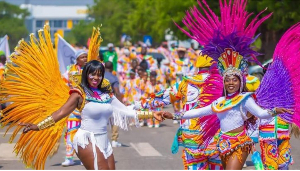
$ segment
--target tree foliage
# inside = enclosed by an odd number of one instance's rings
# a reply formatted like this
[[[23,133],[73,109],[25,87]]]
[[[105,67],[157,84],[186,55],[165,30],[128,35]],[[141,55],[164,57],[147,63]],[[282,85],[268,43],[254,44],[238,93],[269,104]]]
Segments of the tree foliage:
[[[1,1],[0,2],[0,24],[1,22],[0,31],[0,37],[3,37],[4,35],[8,35],[9,39],[10,49],[13,50],[13,49],[17,44],[20,39],[25,37],[28,36],[28,31],[24,25],[25,21],[25,17],[29,15],[28,11],[24,9],[20,9],[18,6],[14,5]]]
[[[185,14],[185,12],[195,5],[199,8],[196,0],[175,1],[173,0],[111,0],[107,1],[99,0],[95,0],[95,4],[89,8],[90,10],[90,17],[95,19],[91,25],[102,25],[101,31],[105,46],[108,42],[119,43],[121,35],[124,33],[131,36],[134,41],[142,40],[144,35],[152,35],[154,42],[159,43],[165,39],[165,30],[170,29],[178,39],[183,40],[188,38],[175,26],[174,22],[178,23],[179,25],[184,26],[181,21]],[[264,33],[262,34],[268,33],[267,37],[262,38],[263,42],[275,36],[274,41],[278,40],[280,34],[300,20],[300,2],[293,0],[263,0],[259,1],[255,0],[248,0],[247,9],[255,14],[268,7],[267,11],[261,16],[263,16],[270,12],[273,12],[273,16],[264,23],[258,32]],[[219,0],[209,0],[207,2],[213,11],[219,14]],[[74,28],[75,32],[77,28],[83,30],[88,28],[82,27],[82,25],[79,25]],[[91,29],[90,27],[88,32],[91,33]]]

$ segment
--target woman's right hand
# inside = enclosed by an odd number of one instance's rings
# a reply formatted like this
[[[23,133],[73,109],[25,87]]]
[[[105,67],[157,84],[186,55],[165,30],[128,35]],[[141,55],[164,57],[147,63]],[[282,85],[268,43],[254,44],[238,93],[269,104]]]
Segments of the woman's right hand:
[[[25,126],[24,130],[23,128],[23,133],[26,133],[32,130],[33,131],[39,131],[39,127],[38,129],[37,125],[30,123],[22,123],[18,124],[21,126]]]
[[[173,119],[173,114],[169,112],[163,111],[157,111],[159,112],[154,112],[154,114],[153,115],[156,120],[161,121],[165,120],[166,119]]]
[[[275,108],[276,115],[277,114],[281,114],[286,113],[293,114],[293,113],[290,109],[282,108]]]

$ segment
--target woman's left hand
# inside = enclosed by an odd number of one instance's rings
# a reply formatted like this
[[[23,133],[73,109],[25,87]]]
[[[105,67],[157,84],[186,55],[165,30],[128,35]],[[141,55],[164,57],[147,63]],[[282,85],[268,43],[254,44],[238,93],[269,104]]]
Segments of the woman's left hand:
[[[290,109],[282,108],[275,108],[276,115],[277,114],[281,114],[286,113],[293,114],[293,113]]]

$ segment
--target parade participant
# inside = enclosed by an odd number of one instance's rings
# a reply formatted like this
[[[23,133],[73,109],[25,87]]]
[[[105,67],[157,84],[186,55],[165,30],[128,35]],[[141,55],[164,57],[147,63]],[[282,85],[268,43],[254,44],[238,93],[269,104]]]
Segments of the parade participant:
[[[194,67],[196,64],[197,60],[197,56],[198,56],[196,51],[194,47],[194,43],[192,41],[191,46],[191,47],[187,49],[187,56],[193,65]]]
[[[27,167],[33,167],[36,169],[44,169],[44,165],[48,156],[52,154],[57,150],[62,132],[68,115],[77,108],[81,112],[82,120],[81,125],[74,137],[73,145],[77,155],[82,162],[86,169],[115,169],[115,163],[111,146],[108,140],[107,133],[107,121],[113,115],[114,124],[125,130],[128,129],[128,118],[134,118],[137,124],[137,118],[142,118],[147,119],[153,117],[153,112],[143,112],[130,110],[119,101],[113,94],[108,80],[104,79],[105,70],[103,64],[97,60],[99,51],[98,51],[101,41],[99,28],[94,27],[88,54],[88,62],[83,69],[80,84],[70,91],[61,77],[57,58],[52,45],[49,25],[45,25],[44,29],[40,31],[38,39],[32,34],[30,36],[30,43],[21,40],[10,58],[15,65],[8,65],[8,70],[14,70],[17,75],[7,75],[7,79],[0,85],[5,88],[4,93],[9,95],[5,101],[14,101],[8,106],[7,115],[2,119],[4,126],[10,123],[9,128],[16,127],[13,135],[10,140],[13,141],[14,137],[21,129],[24,125],[23,133],[20,138],[16,143],[14,150],[20,155],[23,162]],[[25,61],[31,61],[29,67]]]
[[[122,82],[126,81],[128,73],[130,69],[130,60],[131,62],[130,56],[130,52],[129,50],[125,48],[123,51],[123,53],[118,59],[118,65],[117,69],[119,76],[120,82]]]
[[[62,164],[62,166],[70,166],[75,164],[74,160],[73,162],[74,149],[72,144],[74,136],[81,124],[81,116],[79,111],[75,109],[69,116],[67,122],[67,131],[65,136],[66,148],[66,153],[65,160]],[[77,75],[81,75],[82,71],[82,69],[86,63],[87,61],[87,52],[84,50],[78,50],[75,55],[76,60],[76,64],[68,66],[67,69],[65,76],[66,74],[66,79],[69,80],[68,83],[70,88],[71,88],[75,86],[73,82],[71,81],[72,77]]]
[[[209,77],[210,74],[209,69],[212,63],[212,58],[205,56],[199,56],[197,60],[196,66],[198,69],[198,73],[192,76],[185,76],[178,86],[176,94],[171,90],[174,88],[170,88],[164,91],[157,93],[155,97],[145,102],[141,101],[136,103],[136,108],[146,109],[150,109],[161,108],[172,103],[172,101],[181,100],[182,102],[182,107],[178,110],[178,114],[179,113],[193,109],[202,106],[203,104],[199,98],[203,96],[202,91],[203,91],[202,86],[205,80],[210,79],[208,80],[219,78],[218,73],[213,74]],[[172,147],[172,153],[177,153],[179,146],[184,147],[182,158],[183,159],[184,169],[192,170],[215,169],[222,169],[221,161],[218,154],[218,151],[215,150],[216,146],[216,141],[211,141],[209,148],[203,147],[199,147],[199,144],[201,137],[199,129],[199,119],[198,118],[194,119],[184,119],[180,121],[180,126],[176,134]],[[212,87],[217,85],[209,85]]]
[[[172,90],[173,94],[176,94],[177,92],[177,88],[181,81],[184,76],[190,76],[194,74],[194,71],[195,69],[192,64],[186,56],[186,48],[182,47],[178,47],[176,51],[178,56],[177,59],[175,55],[174,59],[175,58],[173,62],[171,62],[170,67],[170,74],[171,84],[173,88]],[[177,113],[181,108],[181,100],[175,100],[177,101],[173,101],[173,108]],[[175,124],[179,123],[178,122],[176,119],[172,122]]]
[[[195,70],[193,65],[190,61],[186,56],[186,48],[182,47],[179,47],[177,50],[178,58],[176,58],[175,57],[174,62],[171,62],[170,67],[172,79],[171,85],[173,85],[176,83],[174,82],[179,82],[181,81],[183,76],[189,76],[194,74],[194,70]]]
[[[147,82],[147,86],[145,88],[145,93],[144,93],[142,98],[144,99],[148,99],[152,96],[159,92],[164,90],[165,89],[164,86],[157,81],[157,73],[155,71],[151,71],[150,74],[149,81]],[[151,128],[154,126],[155,128],[159,128],[160,126],[160,122],[154,119],[155,120],[153,124],[153,119],[148,119],[147,121],[147,125],[150,129]],[[154,108],[150,108],[149,111],[160,111],[161,109],[160,107],[156,107]]]
[[[147,45],[143,44],[141,48],[141,52],[138,56],[137,54],[137,58],[138,58],[140,62],[145,61],[146,61],[148,65],[148,69],[152,69],[150,68],[157,69],[158,67],[157,62],[152,56],[147,54],[147,49],[148,49]]]
[[[108,80],[109,81],[112,88],[114,94],[118,100],[122,102],[122,96],[119,90],[119,83],[118,78],[114,75],[112,73],[113,69],[113,65],[112,62],[109,61],[105,63],[105,71],[104,78]],[[114,125],[112,125],[112,139],[111,137],[112,143],[112,147],[120,147],[123,145],[117,141],[119,136],[119,130],[118,126]]]
[[[253,50],[250,45],[255,39],[254,34],[260,24],[272,15],[267,15],[259,20],[257,18],[262,12],[251,22],[247,22],[249,14],[245,9],[246,5],[246,1],[240,0],[228,3],[220,1],[220,19],[213,13],[204,0],[198,3],[206,15],[204,15],[196,8],[192,8],[192,14],[188,13],[185,17],[183,21],[190,31],[188,32],[181,28],[180,29],[191,38],[195,39],[204,46],[202,53],[211,56],[214,60],[218,62],[218,68],[223,77],[224,88],[223,92],[223,96],[205,107],[200,108],[187,111],[187,112],[174,115],[170,113],[159,113],[155,114],[156,119],[188,119],[198,117],[205,118],[206,122],[199,122],[203,131],[203,144],[207,144],[219,128],[221,129],[217,146],[221,156],[223,167],[226,169],[241,169],[249,153],[253,147],[253,141],[247,136],[246,131],[252,119],[251,114],[261,118],[265,119],[277,116],[285,120],[300,126],[299,117],[299,98],[300,92],[299,85],[299,69],[300,41],[298,34],[300,30],[300,25],[299,23],[286,32],[279,42],[274,53],[272,68],[268,71],[256,93],[256,99],[251,92],[246,92],[245,77],[247,65],[247,61],[258,61],[254,56],[259,54]],[[203,2],[208,10],[204,8]],[[195,22],[188,22],[193,20]]]
[[[136,78],[136,74],[134,70],[130,70],[130,76],[128,80],[127,80],[125,85],[124,86],[124,94],[123,103],[126,105],[130,105],[134,104],[135,101],[139,101],[141,98],[141,90],[139,85],[141,84],[141,78]]]
[[[108,47],[108,51],[104,52],[103,55],[103,61],[105,62],[109,61],[113,63],[114,66],[113,70],[115,75],[116,73],[114,72],[117,72],[118,56],[115,50],[114,49],[114,45],[111,43],[110,43],[106,46]]]

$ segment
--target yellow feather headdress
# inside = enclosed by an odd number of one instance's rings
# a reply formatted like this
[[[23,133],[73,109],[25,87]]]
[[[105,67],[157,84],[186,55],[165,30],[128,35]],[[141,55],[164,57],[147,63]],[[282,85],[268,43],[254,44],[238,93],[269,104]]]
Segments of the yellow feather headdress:
[[[99,60],[99,48],[103,39],[101,38],[100,27],[95,28],[94,26],[93,29],[92,35],[90,41],[89,47],[88,56],[87,60],[88,62],[92,60]]]

